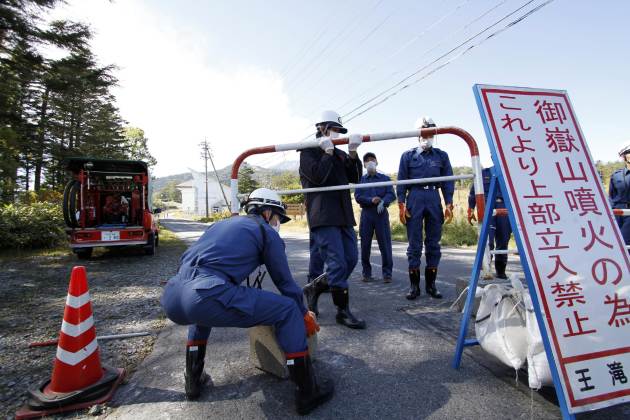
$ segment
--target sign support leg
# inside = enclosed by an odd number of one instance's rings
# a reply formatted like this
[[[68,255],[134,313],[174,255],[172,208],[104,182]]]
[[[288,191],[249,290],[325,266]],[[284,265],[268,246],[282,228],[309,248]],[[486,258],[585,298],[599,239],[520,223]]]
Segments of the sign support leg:
[[[468,288],[467,296],[460,326],[460,330],[456,346],[455,355],[452,364],[453,369],[458,369],[460,365],[463,352],[465,346],[478,345],[477,339],[466,339],[466,336],[473,306],[478,282],[481,270],[484,260],[485,249],[489,234],[490,222],[494,208],[495,199],[497,194],[497,183],[496,178],[493,174],[490,184],[488,196],[486,203],[482,227],[480,231],[476,255]]]

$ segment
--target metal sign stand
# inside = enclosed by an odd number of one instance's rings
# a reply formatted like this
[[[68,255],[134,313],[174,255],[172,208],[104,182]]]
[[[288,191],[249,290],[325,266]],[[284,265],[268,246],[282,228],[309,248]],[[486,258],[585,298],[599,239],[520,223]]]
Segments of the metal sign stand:
[[[463,353],[465,347],[480,344],[476,338],[466,338],[474,304],[475,296],[480,275],[489,234],[490,224],[494,209],[499,183],[494,168],[492,168],[492,176],[485,208],[483,221],[479,236],[476,255],[472,270],[464,309],[452,365],[453,369],[459,369]],[[549,363],[558,400],[563,419],[568,420],[575,420],[575,415],[569,412],[562,387],[553,357],[548,337],[543,332],[542,337],[547,357]],[[530,293],[535,310],[536,316],[541,332],[545,331],[539,304],[535,293]],[[503,194],[505,203],[512,226],[516,226],[511,204],[507,198],[507,194]],[[525,273],[529,289],[533,291],[534,287],[533,279],[526,266]],[[522,245],[517,231],[515,229],[514,233],[520,256],[522,253]]]

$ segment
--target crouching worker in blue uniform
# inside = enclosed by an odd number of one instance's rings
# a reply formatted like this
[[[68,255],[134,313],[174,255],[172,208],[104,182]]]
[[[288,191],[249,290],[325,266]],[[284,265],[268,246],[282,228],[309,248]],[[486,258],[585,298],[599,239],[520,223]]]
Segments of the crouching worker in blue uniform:
[[[613,209],[630,209],[630,143],[623,147],[619,152],[619,157],[624,163],[624,167],[613,172],[611,176],[609,188],[609,197]],[[617,222],[622,234],[625,244],[630,246],[630,216],[615,216]]]
[[[373,236],[375,233],[382,259],[382,274],[384,283],[390,283],[392,279],[393,260],[392,253],[391,232],[387,207],[396,199],[392,186],[356,189],[354,194],[355,199],[362,209],[360,223],[361,256],[363,281],[368,283],[372,278],[372,268],[370,262],[370,255]],[[360,184],[392,181],[388,176],[377,172],[376,168],[378,163],[374,153],[369,152],[364,155],[363,162],[368,174],[362,176]]]
[[[443,297],[436,286],[437,271],[441,256],[441,249],[440,244],[443,222],[450,223],[453,217],[453,207],[454,181],[449,181],[429,184],[397,185],[397,193],[399,208],[399,217],[402,224],[406,225],[409,244],[407,251],[410,285],[410,289],[405,298],[415,300],[420,294],[420,269],[424,229],[424,245],[426,261],[425,276],[427,294],[438,299]],[[407,151],[401,156],[398,175],[398,180],[429,178],[454,175],[447,153],[433,146],[433,136],[427,138],[419,137],[419,147]],[[436,126],[432,119],[424,116],[417,124],[417,128],[427,128]],[[441,189],[446,207],[443,214],[441,201],[438,189]]]
[[[245,205],[247,216],[234,217],[215,223],[183,254],[178,272],[166,285],[161,302],[168,318],[179,325],[189,325],[186,355],[185,388],[187,399],[197,399],[207,378],[203,370],[207,341],[212,327],[233,327],[248,328],[258,325],[274,326],[278,343],[285,353],[291,378],[296,384],[296,406],[298,413],[305,414],[329,399],[333,393],[333,384],[329,381],[317,381],[308,352],[307,338],[319,329],[314,316],[304,305],[302,291],[295,282],[289,270],[284,243],[278,233],[280,224],[289,220],[278,195],[270,190],[262,188],[251,193]],[[242,281],[261,264],[265,265],[274,283],[282,295],[259,289],[241,286]]]
[[[512,231],[508,216],[495,216],[491,217],[489,228],[488,244],[490,250],[507,250]],[[506,270],[508,258],[508,254],[498,254],[494,256],[496,277],[502,279],[507,279]],[[467,216],[468,222],[472,225],[476,219],[475,212],[476,204],[474,186],[471,186],[468,199],[468,207]],[[484,195],[487,200],[491,178],[492,177],[491,168],[486,168],[482,170],[484,190]],[[495,209],[504,209],[505,205],[500,188],[498,188],[495,203]]]

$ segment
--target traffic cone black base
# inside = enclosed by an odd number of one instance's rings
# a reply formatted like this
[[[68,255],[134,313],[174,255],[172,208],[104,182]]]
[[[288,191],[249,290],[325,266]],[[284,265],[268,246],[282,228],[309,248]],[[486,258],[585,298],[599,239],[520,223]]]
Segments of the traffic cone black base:
[[[104,374],[102,379],[96,383],[84,389],[67,393],[47,393],[46,388],[49,384],[51,380],[48,380],[35,390],[29,390],[29,398],[26,404],[16,412],[15,419],[18,420],[22,419],[39,418],[59,413],[78,410],[88,408],[94,405],[102,404],[111,400],[117,387],[121,384],[125,376],[125,370],[117,368],[103,367]]]

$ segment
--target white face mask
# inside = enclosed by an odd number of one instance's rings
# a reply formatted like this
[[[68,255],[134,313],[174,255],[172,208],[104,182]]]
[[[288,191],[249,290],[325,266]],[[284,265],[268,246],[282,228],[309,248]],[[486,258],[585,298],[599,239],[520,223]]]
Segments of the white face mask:
[[[374,161],[370,161],[365,164],[365,165],[367,172],[372,174],[376,172],[377,163]]]
[[[330,130],[329,131],[329,137],[332,139],[336,139],[340,137],[340,133]]]
[[[274,231],[275,230],[278,234],[280,230],[280,224],[278,221],[277,224],[273,225],[275,224],[270,224],[270,225]]]
[[[429,138],[420,138],[419,141],[420,145],[420,149],[424,151],[433,147],[433,137]]]

